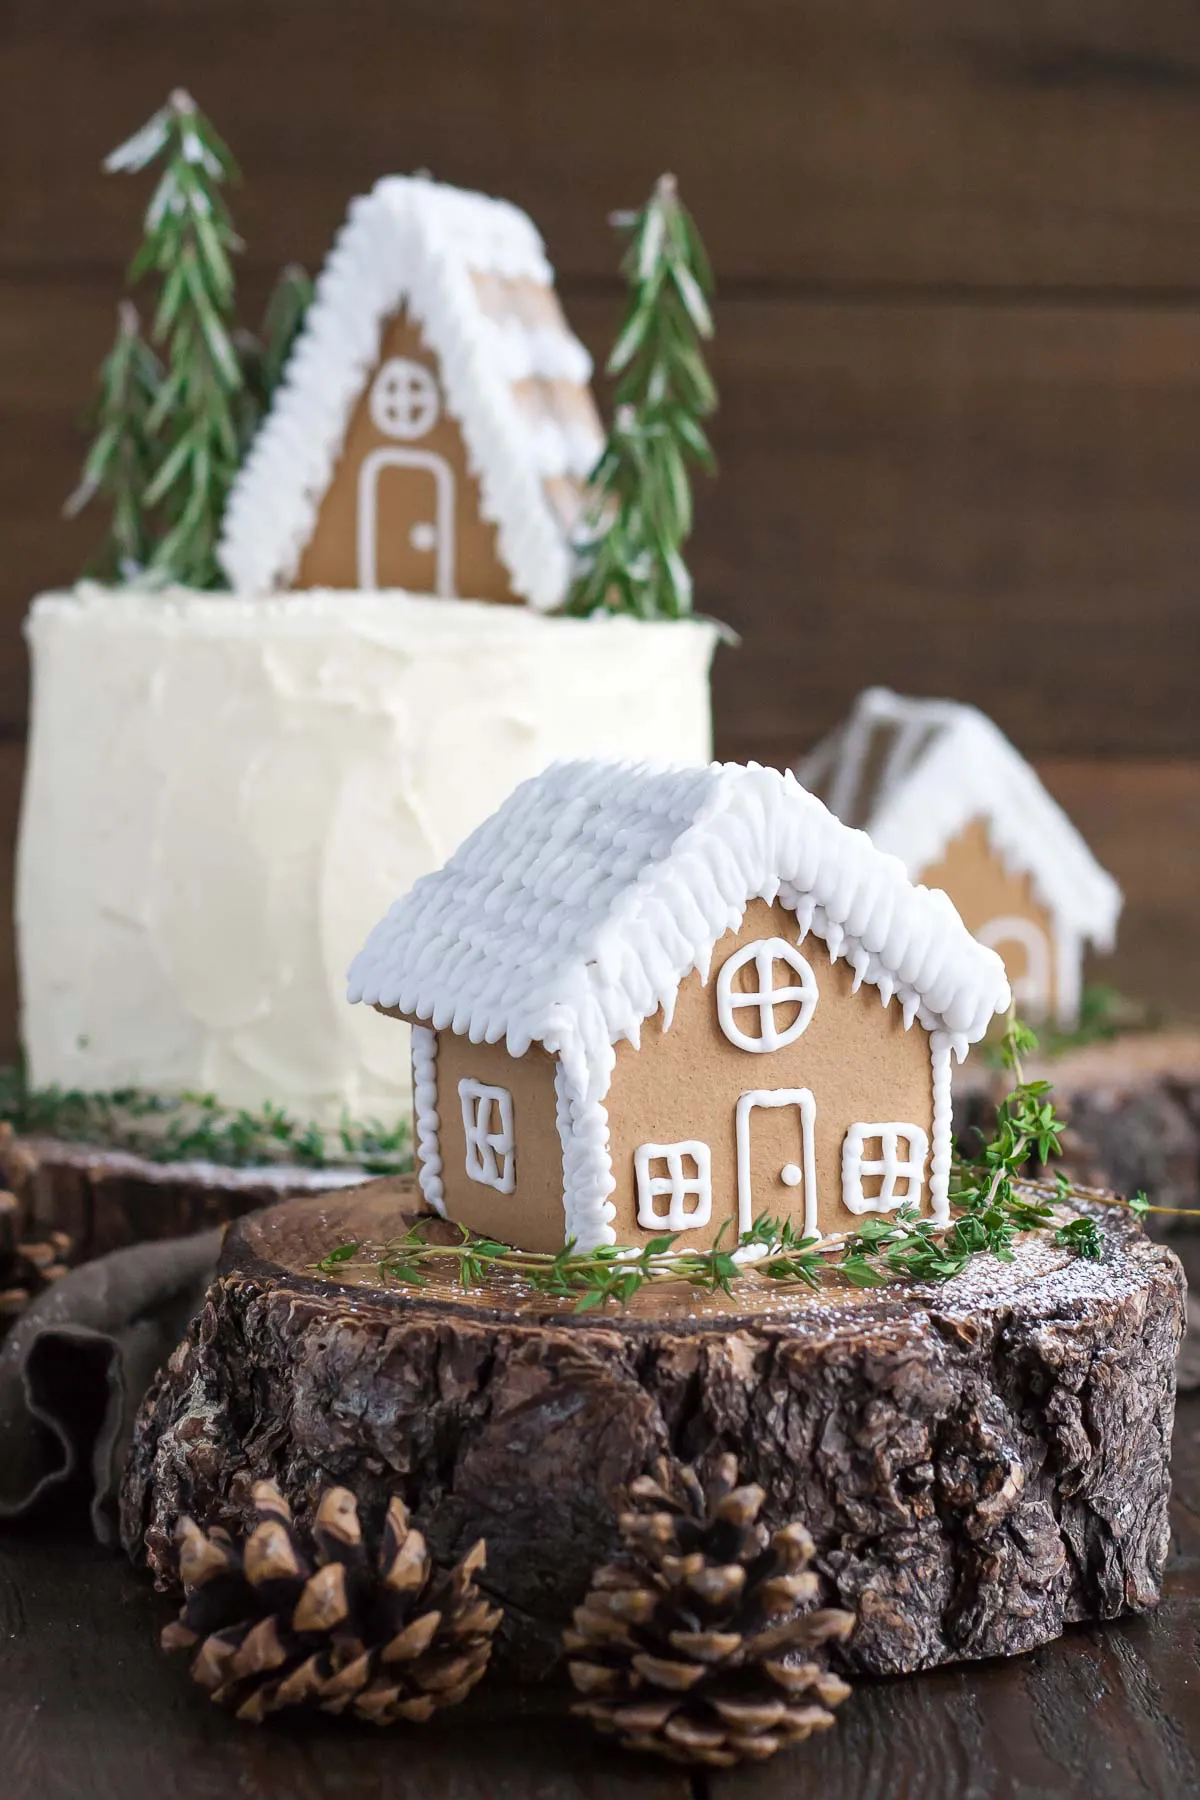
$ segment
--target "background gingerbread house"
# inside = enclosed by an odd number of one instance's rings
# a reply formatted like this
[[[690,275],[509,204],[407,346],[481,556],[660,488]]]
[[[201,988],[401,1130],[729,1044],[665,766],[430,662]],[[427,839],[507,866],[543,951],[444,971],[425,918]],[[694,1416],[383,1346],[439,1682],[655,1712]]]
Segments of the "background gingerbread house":
[[[569,537],[578,517],[582,490],[604,441],[589,387],[591,359],[562,316],[541,238],[527,215],[508,203],[415,177],[391,177],[354,202],[324,271],[277,396],[229,497],[220,555],[233,588],[257,595],[280,587],[378,588],[555,606],[563,597],[569,573]]]
[[[844,826],[788,775],[738,764],[662,772],[623,763],[563,763],[525,783],[437,873],[421,879],[376,928],[350,971],[350,996],[412,1022],[418,1173],[427,1202],[465,1225],[534,1250],[642,1242],[664,1230],[686,1232],[688,1244],[733,1243],[760,1217],[787,1218],[806,1236],[852,1228],[857,1215],[911,1204],[945,1222],[951,1154],[951,1067],[1010,998],[1000,958],[971,938],[945,894],[913,887],[899,863]]]
[[[862,692],[846,722],[796,766],[796,775],[846,823],[864,829],[878,847],[899,857],[913,879],[948,892],[970,931],[1004,957],[1018,1009],[1026,1016],[1070,1027],[1078,1017],[1085,946],[1111,950],[1122,903],[1121,892],[1032,769],[990,719],[973,707],[952,702],[902,697],[882,687]]]

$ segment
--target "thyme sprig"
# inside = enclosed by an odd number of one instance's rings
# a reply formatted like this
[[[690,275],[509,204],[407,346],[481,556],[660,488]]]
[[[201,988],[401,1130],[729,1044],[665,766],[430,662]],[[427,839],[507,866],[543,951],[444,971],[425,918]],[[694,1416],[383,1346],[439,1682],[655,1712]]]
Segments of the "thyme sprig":
[[[100,1093],[59,1087],[30,1088],[20,1067],[0,1068],[0,1115],[20,1134],[52,1136],[65,1141],[99,1144],[156,1162],[203,1161],[234,1167],[292,1162],[309,1168],[347,1162],[377,1175],[407,1172],[411,1167],[411,1134],[407,1119],[391,1125],[345,1118],[332,1130],[295,1118],[283,1108],[269,1104],[257,1109],[225,1107],[213,1094],[155,1092],[132,1086]]]
[[[428,1229],[442,1222],[419,1218],[402,1236],[376,1248],[353,1240],[338,1245],[314,1266],[319,1273],[338,1279],[365,1269],[374,1277],[423,1288],[439,1267],[452,1274],[464,1293],[480,1287],[496,1272],[509,1273],[547,1297],[576,1300],[575,1311],[586,1312],[613,1302],[624,1306],[649,1283],[681,1283],[705,1292],[732,1295],[734,1282],[742,1272],[734,1250],[761,1247],[763,1254],[753,1262],[757,1272],[771,1279],[817,1287],[824,1271],[822,1259],[834,1246],[819,1249],[816,1238],[797,1237],[790,1223],[763,1216],[741,1237],[738,1247],[725,1242],[725,1226],[710,1249],[676,1249],[681,1233],[663,1233],[635,1251],[615,1245],[578,1253],[572,1240],[556,1253],[521,1251],[495,1240],[476,1237],[461,1225],[457,1241],[430,1240]]]
[[[1103,1253],[1103,1245],[1095,1220],[1080,1215],[1057,1228],[1054,1241],[1057,1246],[1071,1249],[1077,1255],[1087,1260],[1101,1261]]]
[[[711,1293],[732,1294],[734,1282],[751,1269],[756,1277],[816,1289],[832,1276],[864,1289],[898,1278],[939,1285],[961,1274],[975,1256],[985,1253],[1010,1262],[1020,1233],[1053,1231],[1053,1244],[1087,1260],[1100,1260],[1104,1245],[1095,1221],[1085,1215],[1061,1220],[1072,1193],[1067,1175],[1060,1171],[1052,1182],[1032,1180],[1029,1172],[1045,1166],[1060,1150],[1064,1121],[1056,1114],[1049,1082],[1025,1079],[1023,1060],[1036,1046],[1036,1036],[1011,1014],[999,1047],[1003,1063],[1013,1076],[1013,1087],[998,1107],[995,1131],[974,1157],[957,1160],[951,1181],[952,1222],[942,1226],[906,1205],[888,1216],[868,1219],[852,1232],[821,1238],[798,1236],[791,1222],[763,1215],[735,1245],[727,1244],[723,1227],[712,1249],[676,1248],[681,1234],[658,1235],[636,1251],[608,1245],[580,1254],[572,1242],[556,1253],[529,1253],[459,1228],[457,1241],[431,1241],[427,1230],[438,1221],[417,1220],[402,1237],[378,1248],[350,1240],[335,1247],[315,1268],[325,1276],[344,1277],[363,1269],[385,1280],[422,1288],[438,1267],[453,1273],[463,1292],[478,1288],[496,1271],[514,1276],[548,1297],[574,1299],[577,1312],[628,1302],[649,1283],[677,1282]],[[1157,1210],[1140,1194],[1119,1204],[1137,1216]],[[736,1250],[759,1252],[751,1258],[737,1257]]]
[[[1040,1168],[1059,1152],[1065,1122],[1056,1114],[1049,1082],[1025,1079],[1022,1061],[1038,1045],[1035,1035],[1010,1013],[998,1050],[1003,1064],[1013,1076],[1013,1086],[998,1106],[995,1132],[974,1158],[959,1158],[951,1175],[950,1202],[955,1216],[947,1227],[919,1217],[913,1207],[903,1207],[886,1219],[870,1220],[848,1240],[839,1273],[856,1285],[874,1286],[894,1275],[938,1284],[960,1275],[974,1256],[988,1252],[1001,1261],[1011,1261],[1018,1233],[1048,1229],[1055,1221],[1055,1199],[1065,1200],[1069,1187],[1065,1177],[1053,1196],[1030,1189],[1027,1179],[1031,1163]],[[1078,1233],[1055,1239],[1061,1246],[1088,1255],[1099,1248],[1099,1236]]]
[[[1051,1022],[1039,1026],[1037,1044],[1043,1057],[1053,1059],[1097,1043],[1109,1042],[1125,1034],[1143,1033],[1154,1029],[1163,1022],[1154,1008],[1132,1000],[1113,987],[1090,982],[1082,992],[1077,1020],[1070,1027],[1061,1027]],[[1003,1041],[987,1040],[980,1047],[981,1061],[993,1068],[1004,1067]]]

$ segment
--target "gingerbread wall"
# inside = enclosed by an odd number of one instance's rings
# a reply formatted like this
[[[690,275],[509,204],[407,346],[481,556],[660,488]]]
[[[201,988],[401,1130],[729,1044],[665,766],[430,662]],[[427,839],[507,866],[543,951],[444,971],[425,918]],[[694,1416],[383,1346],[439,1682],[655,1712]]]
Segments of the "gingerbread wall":
[[[757,901],[750,905],[740,928],[720,941],[706,985],[694,974],[681,985],[671,1026],[664,1032],[660,1015],[643,1026],[640,1051],[621,1043],[608,1101],[618,1240],[636,1243],[648,1234],[639,1226],[633,1155],[641,1143],[700,1139],[710,1147],[713,1203],[710,1226],[688,1232],[685,1242],[706,1246],[728,1220],[724,1243],[736,1242],[737,1210],[735,1111],[740,1094],[755,1089],[809,1088],[816,1102],[814,1141],[819,1224],[823,1233],[853,1228],[855,1220],[841,1204],[841,1158],[846,1130],[856,1122],[911,1122],[932,1138],[932,1077],[928,1034],[916,1023],[906,1032],[898,1001],[883,1008],[876,988],[865,985],[852,995],[853,971],[843,962],[831,963],[822,941],[810,934],[801,949],[816,978],[819,996],[808,1027],[794,1043],[765,1054],[740,1049],[724,1037],[716,1019],[715,982],[720,965],[741,946],[772,935],[796,943],[796,919],[784,907]],[[802,1189],[785,1187],[775,1172],[798,1157],[796,1110],[792,1107],[754,1115],[754,1212],[803,1219]]]
[[[461,430],[446,410],[437,359],[403,310],[384,329],[379,360],[354,409],[334,477],[320,507],[313,535],[303,554],[295,583],[297,587],[359,588],[358,535],[360,479],[365,459],[377,450],[418,451],[439,458],[449,469],[453,491],[454,593],[463,598],[515,601],[508,574],[497,553],[495,528],[482,518],[478,482],[470,469]],[[421,545],[420,528],[434,518],[435,481],[427,472],[387,467],[380,471],[376,491],[376,585],[424,593],[437,591],[437,551]],[[372,416],[371,391],[380,367],[392,358],[401,358],[428,371],[437,386],[439,405],[437,421],[420,435],[399,437],[380,429]]]
[[[553,1059],[536,1044],[520,1059],[511,1058],[503,1045],[474,1045],[448,1031],[438,1033],[437,1081],[445,1202],[448,1216],[479,1232],[493,1234],[527,1249],[554,1252],[562,1248],[565,1236],[561,1147],[557,1126]],[[506,1195],[469,1178],[466,1172],[466,1142],[458,1084],[465,1077],[509,1090],[513,1102],[515,1191]]]
[[[1027,921],[1043,935],[1047,963],[1048,1011],[1053,1012],[1059,981],[1053,917],[1036,897],[1028,875],[1009,871],[990,843],[984,819],[973,820],[949,845],[942,859],[917,877],[925,886],[942,888],[949,895],[972,934],[982,933],[991,921],[1008,917]],[[992,942],[1003,958],[1010,981],[1015,986],[1028,974],[1028,952],[1025,946],[1010,939]],[[1018,1007],[1028,1017],[1038,1017],[1041,1009],[1018,996]]]
[[[932,1075],[928,1033],[916,1023],[906,1032],[899,1002],[883,1007],[873,986],[852,993],[853,972],[844,962],[832,963],[820,939],[810,934],[801,948],[819,988],[810,1024],[796,1042],[765,1054],[740,1049],[724,1036],[716,1019],[716,975],[725,960],[743,946],[774,935],[796,943],[796,919],[784,907],[755,901],[739,927],[719,942],[706,985],[695,973],[681,984],[671,1025],[664,1031],[660,1014],[643,1025],[640,1049],[620,1043],[608,1103],[617,1241],[636,1244],[649,1234],[639,1225],[634,1156],[640,1144],[702,1140],[711,1152],[712,1214],[709,1226],[688,1231],[685,1242],[707,1247],[725,1222],[724,1242],[734,1245],[737,1233],[736,1107],[740,1095],[756,1089],[808,1088],[816,1101],[813,1141],[819,1228],[824,1233],[854,1228],[855,1217],[841,1205],[842,1153],[846,1131],[855,1123],[912,1123],[932,1139]],[[538,1251],[554,1252],[564,1244],[562,1157],[557,1125],[553,1058],[536,1045],[517,1060],[502,1045],[478,1045],[442,1030],[437,1055],[438,1110],[447,1214],[471,1228]],[[512,1095],[515,1190],[506,1195],[466,1174],[467,1146],[458,1087],[463,1077],[506,1089]],[[803,1188],[785,1186],[777,1172],[802,1158],[797,1111],[792,1106],[753,1115],[754,1213],[804,1220]],[[928,1210],[928,1161],[923,1208]]]

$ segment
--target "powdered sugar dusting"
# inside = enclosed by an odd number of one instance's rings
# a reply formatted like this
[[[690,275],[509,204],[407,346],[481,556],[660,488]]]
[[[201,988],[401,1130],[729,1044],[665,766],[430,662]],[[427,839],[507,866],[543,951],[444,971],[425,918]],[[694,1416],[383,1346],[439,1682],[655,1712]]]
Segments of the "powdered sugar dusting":
[[[330,1250],[350,1236],[360,1243],[353,1265],[340,1266],[334,1280],[367,1306],[384,1296],[408,1304],[486,1313],[496,1318],[546,1319],[590,1329],[619,1327],[635,1333],[671,1322],[726,1332],[740,1325],[768,1334],[777,1330],[812,1346],[858,1333],[877,1342],[911,1340],[912,1330],[963,1322],[973,1340],[984,1322],[1018,1310],[1026,1320],[1083,1318],[1143,1293],[1165,1264],[1174,1263],[1170,1250],[1150,1240],[1128,1214],[1076,1191],[1055,1222],[1082,1215],[1096,1220],[1103,1248],[1102,1261],[1090,1262],[1053,1243],[1053,1230],[1025,1233],[1014,1245],[1011,1263],[983,1253],[973,1257],[962,1275],[944,1284],[918,1283],[899,1277],[874,1289],[859,1289],[836,1277],[836,1261],[830,1261],[830,1278],[818,1289],[775,1282],[744,1265],[729,1294],[704,1291],[682,1281],[648,1283],[625,1304],[578,1314],[575,1298],[543,1294],[518,1272],[493,1268],[477,1286],[464,1293],[453,1269],[426,1268],[427,1286],[417,1289],[381,1276],[377,1263],[388,1258],[398,1211],[405,1222],[404,1197],[413,1190],[403,1181],[377,1184],[352,1198],[329,1196],[320,1204],[321,1239]]]

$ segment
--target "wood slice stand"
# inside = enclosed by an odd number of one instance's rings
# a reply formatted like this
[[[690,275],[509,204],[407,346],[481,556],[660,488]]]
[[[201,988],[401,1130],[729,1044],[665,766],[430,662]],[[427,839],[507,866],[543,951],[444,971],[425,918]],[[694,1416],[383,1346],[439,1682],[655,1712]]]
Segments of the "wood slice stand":
[[[311,1196],[362,1184],[371,1179],[365,1170],[341,1166],[317,1168],[287,1163],[240,1168],[199,1161],[160,1163],[121,1151],[46,1137],[29,1136],[14,1140],[21,1166],[23,1228],[29,1231],[63,1231],[71,1238],[70,1262],[78,1263],[132,1244],[196,1233],[291,1197]]]
[[[1057,1102],[1068,1118],[1070,1128],[1064,1140],[1064,1165],[1077,1183],[1129,1195],[1141,1189],[1159,1206],[1200,1207],[1200,1033],[1182,1031],[1133,1034],[1089,1046],[1039,1065],[1029,1073],[1052,1081]],[[1198,1227],[1200,1220],[1165,1221],[1167,1225]]]
[[[1076,1620],[1111,1618],[1157,1601],[1168,1538],[1168,1465],[1184,1287],[1179,1261],[1115,1208],[1093,1207],[1106,1241],[1102,1264],[1079,1261],[1041,1235],[1023,1241],[1011,1265],[983,1258],[948,1288],[793,1291],[749,1275],[728,1299],[673,1285],[644,1290],[626,1310],[581,1315],[499,1274],[485,1290],[386,1288],[374,1274],[335,1283],[313,1268],[339,1242],[386,1243],[417,1207],[412,1182],[391,1180],[316,1201],[289,1201],[234,1225],[202,1313],[143,1403],[123,1492],[123,1541],[166,1587],[173,1583],[173,1530],[180,1513],[240,1529],[254,1479],[274,1476],[302,1515],[327,1481],[348,1484],[371,1512],[400,1490],[440,1559],[451,1560],[480,1534],[488,1539],[487,1587],[507,1611],[496,1672],[534,1680],[554,1670],[561,1628],[614,1543],[620,1490],[660,1454],[701,1461],[728,1449],[766,1490],[768,1523],[803,1517],[816,1541],[825,1600],[857,1611],[850,1666],[887,1673],[1030,1650]]]

